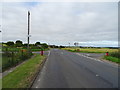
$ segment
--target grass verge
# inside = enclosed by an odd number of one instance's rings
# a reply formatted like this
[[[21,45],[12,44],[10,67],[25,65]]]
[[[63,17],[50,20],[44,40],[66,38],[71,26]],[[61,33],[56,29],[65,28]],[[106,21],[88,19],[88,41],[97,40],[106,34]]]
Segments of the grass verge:
[[[0,79],[0,90],[2,89],[2,79]]]
[[[34,58],[31,58],[31,59],[27,61],[23,64],[15,69],[14,71],[10,73],[6,76],[3,78],[2,83],[3,87],[2,85],[3,90],[5,88],[28,88],[30,84],[33,80],[36,73],[37,73],[42,62],[45,58],[45,56],[41,56],[38,54],[36,54]]]
[[[117,63],[120,63],[120,62],[119,58],[114,57],[110,56],[104,56],[103,60],[104,59]]]

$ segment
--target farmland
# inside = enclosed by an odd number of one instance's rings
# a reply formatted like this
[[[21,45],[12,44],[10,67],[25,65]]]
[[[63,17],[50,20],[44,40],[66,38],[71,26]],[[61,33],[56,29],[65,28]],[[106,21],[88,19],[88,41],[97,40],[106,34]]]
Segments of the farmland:
[[[63,48],[61,49],[67,50],[73,52],[86,53],[102,53],[111,52],[109,53],[113,52],[117,52],[119,50],[117,49],[102,48]]]

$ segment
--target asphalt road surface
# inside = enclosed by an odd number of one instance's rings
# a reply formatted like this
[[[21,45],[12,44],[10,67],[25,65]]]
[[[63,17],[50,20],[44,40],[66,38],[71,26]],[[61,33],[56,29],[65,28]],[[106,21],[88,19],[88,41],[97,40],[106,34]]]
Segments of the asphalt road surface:
[[[111,63],[109,63],[96,59],[87,57],[80,54],[66,51],[57,49],[51,49],[48,55],[48,59],[47,59],[45,64],[41,71],[37,77],[32,87],[33,88],[117,88],[118,86],[118,66]]]

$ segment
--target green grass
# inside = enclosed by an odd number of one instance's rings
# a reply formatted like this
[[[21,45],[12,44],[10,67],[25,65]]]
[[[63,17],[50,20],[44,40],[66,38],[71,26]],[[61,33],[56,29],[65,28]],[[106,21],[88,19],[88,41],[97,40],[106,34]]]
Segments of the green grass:
[[[17,48],[15,48],[13,47],[14,48],[10,47],[8,48],[7,46],[7,50],[10,51],[16,51],[17,52],[23,49],[26,50],[28,49],[26,48],[21,48],[23,47]],[[31,49],[31,51],[41,51],[41,49]],[[2,51],[6,51],[6,48],[2,48]],[[50,50],[48,48],[46,49],[43,50],[45,51]]]
[[[0,53],[0,67],[2,67],[2,55]]]
[[[3,47],[5,48],[2,48],[2,51],[6,51],[7,48],[7,51],[19,51],[23,48],[11,48],[13,47],[10,48],[6,47],[8,48]]]
[[[37,72],[42,61],[44,60],[45,56],[41,56],[38,54],[37,53],[35,57],[30,59],[31,60],[26,61],[25,63],[18,67],[12,72],[8,74],[8,75],[4,77],[2,82],[3,84],[3,88],[27,88],[32,80],[33,80],[33,78],[36,73]]]
[[[117,52],[119,50],[117,49],[113,49],[103,48],[97,49],[99,48],[63,48],[61,49],[67,50],[73,52],[87,53],[100,53],[113,52]],[[78,49],[81,51],[76,51]]]
[[[0,90],[2,89],[2,79],[0,79]]]
[[[104,56],[104,59],[108,60],[113,62],[120,63],[120,62],[119,58],[114,57],[110,56]]]
[[[41,49],[30,49],[33,51],[41,51]],[[50,50],[48,49],[44,49],[44,51]]]

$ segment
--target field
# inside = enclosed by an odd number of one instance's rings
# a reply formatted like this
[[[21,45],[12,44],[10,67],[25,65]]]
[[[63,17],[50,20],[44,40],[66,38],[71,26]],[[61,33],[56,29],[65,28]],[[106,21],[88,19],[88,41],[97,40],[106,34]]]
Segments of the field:
[[[45,58],[45,56],[41,56],[38,54],[36,54],[34,58],[31,58],[31,59],[27,61],[23,64],[15,69],[14,71],[10,73],[6,76],[3,78],[3,88],[28,88],[31,82],[32,80],[33,82],[33,79],[40,66],[42,62]]]
[[[119,49],[115,49],[101,48],[63,48],[61,49],[67,50],[73,52],[87,53],[102,53],[111,52],[109,53],[113,52],[117,52],[118,50]]]

